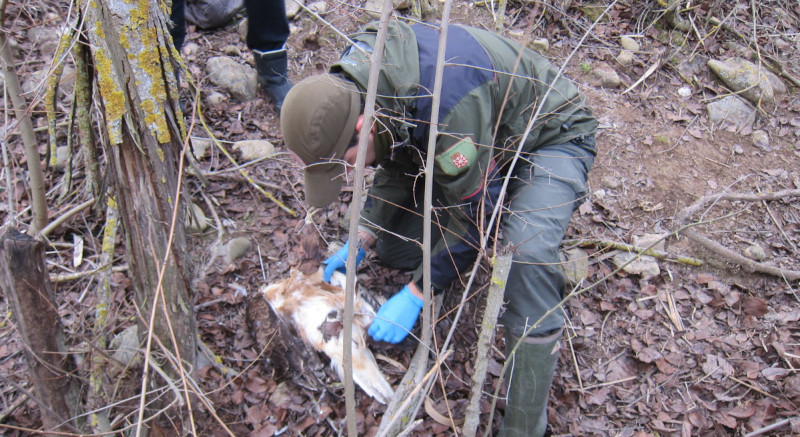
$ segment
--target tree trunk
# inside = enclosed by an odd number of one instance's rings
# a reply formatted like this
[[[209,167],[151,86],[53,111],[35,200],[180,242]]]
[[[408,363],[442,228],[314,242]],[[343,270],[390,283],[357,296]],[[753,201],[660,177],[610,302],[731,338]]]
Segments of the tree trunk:
[[[43,244],[13,229],[5,232],[0,239],[0,285],[10,304],[18,332],[25,346],[24,351],[30,372],[32,384],[37,395],[44,429],[48,431],[74,432],[77,428],[73,418],[77,417],[79,399],[77,382],[69,376],[74,373],[74,366],[64,344],[64,335],[45,266]]]
[[[127,255],[143,334],[151,330],[155,341],[165,346],[167,354],[181,361],[181,369],[173,368],[169,374],[174,377],[182,375],[183,369],[196,368],[196,332],[189,286],[191,277],[189,255],[186,245],[182,208],[176,208],[176,203],[185,201],[179,196],[183,130],[182,115],[178,106],[177,89],[173,68],[175,51],[168,30],[167,8],[156,0],[133,2],[122,0],[99,0],[88,4],[86,25],[96,27],[87,29],[91,44],[94,67],[98,80],[109,143],[104,145],[126,239]]]

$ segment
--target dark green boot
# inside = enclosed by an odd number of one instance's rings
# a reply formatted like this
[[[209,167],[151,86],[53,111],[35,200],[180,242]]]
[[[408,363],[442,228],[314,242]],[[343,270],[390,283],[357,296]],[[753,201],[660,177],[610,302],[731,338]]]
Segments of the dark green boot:
[[[545,435],[547,428],[547,408],[551,384],[557,361],[562,330],[540,337],[525,337],[513,356],[508,356],[519,338],[510,333],[506,332],[506,353],[509,364],[505,379],[508,385],[507,400],[503,422],[499,435],[503,437],[521,436],[528,437],[539,437]]]
[[[262,52],[255,49],[253,52],[258,78],[259,85],[265,90],[272,100],[275,106],[276,111],[280,113],[283,102],[292,85],[288,78],[288,61],[286,48],[267,52]]]

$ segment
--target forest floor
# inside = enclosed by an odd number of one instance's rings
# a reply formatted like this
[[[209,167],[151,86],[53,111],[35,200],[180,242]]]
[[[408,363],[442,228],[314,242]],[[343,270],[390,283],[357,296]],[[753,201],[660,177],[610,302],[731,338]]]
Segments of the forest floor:
[[[789,2],[760,2],[754,13],[749,2],[735,1],[720,7],[702,3],[690,13],[696,27],[683,40],[660,20],[657,5],[616,5],[572,57],[564,73],[580,85],[600,122],[598,153],[589,177],[590,199],[575,212],[564,249],[580,246],[588,257],[588,275],[566,303],[568,321],[552,391],[548,422],[554,434],[576,436],[725,435],[800,435],[800,299],[797,280],[756,272],[680,233],[687,227],[737,254],[758,246],[765,251],[764,263],[794,274],[800,269],[800,199],[800,100],[794,87],[758,117],[753,128],[767,131],[770,145],[755,144],[748,132],[735,133],[709,123],[706,104],[729,92],[705,67],[705,60],[733,57],[748,42],[728,31],[711,32],[708,17],[728,17],[733,27],[758,42],[759,49],[800,73],[800,7]],[[210,134],[225,142],[266,138],[276,146],[277,156],[247,167],[253,179],[269,185],[273,196],[298,214],[294,216],[241,179],[223,155],[213,151],[198,164],[210,177],[206,187],[190,176],[186,182],[193,201],[216,221],[210,230],[189,240],[198,265],[208,266],[196,283],[197,324],[202,339],[236,376],[224,377],[214,365],[200,369],[201,383],[218,414],[235,435],[339,435],[344,429],[344,391],[333,371],[328,374],[330,390],[318,393],[274,377],[276,370],[262,358],[245,321],[244,291],[252,294],[265,283],[285,277],[300,255],[301,230],[312,225],[327,244],[346,240],[348,193],[340,204],[318,212],[307,223],[302,202],[302,171],[284,149],[277,116],[262,92],[260,99],[242,103],[232,99],[203,109],[210,133],[197,125],[191,135],[205,138]],[[448,404],[455,417],[463,417],[469,392],[483,291],[468,300],[452,343],[453,351],[429,397],[442,414]],[[521,39],[525,29],[534,28],[532,36],[550,40],[548,56],[558,66],[576,46],[589,23],[577,0],[564,16],[542,12],[532,4],[511,3],[506,13],[506,34]],[[288,43],[291,81],[324,71],[340,54],[344,39],[304,12],[292,21],[293,31]],[[0,375],[0,400],[5,424],[36,429],[38,407],[31,401],[15,404],[26,381],[25,367],[12,323],[0,324]],[[239,52],[243,60],[252,60],[234,25],[210,31],[189,28],[185,62],[204,94],[215,89],[203,76],[207,58]],[[632,243],[646,234],[665,235],[665,257],[658,259],[658,274],[636,274],[617,269],[614,259],[621,252],[605,243]],[[92,282],[56,283],[67,325],[74,332],[90,332],[90,326],[76,326],[89,320],[91,296],[82,301]],[[369,259],[359,276],[361,283],[378,294],[392,295],[408,280],[408,273],[390,270]],[[409,338],[398,346],[372,345],[391,384],[398,384],[416,344]],[[244,236],[252,241],[254,250],[232,263],[215,262],[210,248],[221,225],[227,237]],[[97,218],[71,220],[53,235],[53,243],[72,244],[74,234],[86,240],[85,251],[100,250]],[[456,1],[450,22],[493,29],[491,4]],[[359,434],[374,434],[385,407],[357,390]],[[348,33],[370,18],[350,5],[338,5],[323,16],[333,26]],[[124,271],[115,277],[118,332],[129,324],[131,291]],[[623,80],[620,88],[610,89],[592,85],[591,69],[602,62],[611,65]],[[630,67],[616,63],[620,35],[636,35],[641,47]],[[453,435],[455,431],[423,411],[412,435]],[[498,333],[485,390],[490,394],[501,380],[503,337]],[[461,290],[446,298],[435,332],[439,339],[446,337]],[[49,63],[23,42],[23,49],[32,54],[22,68],[33,72]],[[687,84],[675,66],[689,59],[701,66]],[[752,201],[739,194],[794,193],[778,199]],[[204,435],[225,435],[211,418],[201,421]],[[48,255],[55,265],[67,262],[56,248]],[[481,425],[496,429],[503,414],[495,414],[493,423]],[[52,185],[61,176],[55,170],[47,174]],[[485,400],[482,411],[488,420],[489,400]],[[700,266],[687,263],[686,258],[703,261]],[[0,190],[3,204],[10,191]],[[188,86],[181,93],[191,100]]]

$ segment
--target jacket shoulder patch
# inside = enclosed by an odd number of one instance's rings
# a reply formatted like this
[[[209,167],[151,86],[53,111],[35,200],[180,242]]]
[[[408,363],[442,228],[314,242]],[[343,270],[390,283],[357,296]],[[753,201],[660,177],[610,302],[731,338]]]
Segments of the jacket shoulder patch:
[[[455,176],[469,169],[471,165],[475,162],[477,155],[477,149],[471,137],[465,137],[445,151],[439,154],[435,158],[436,162],[444,173],[450,176]]]

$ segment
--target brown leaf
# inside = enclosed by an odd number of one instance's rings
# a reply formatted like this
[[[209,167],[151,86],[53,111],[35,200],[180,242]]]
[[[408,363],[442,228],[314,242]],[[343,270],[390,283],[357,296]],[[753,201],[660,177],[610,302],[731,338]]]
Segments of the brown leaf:
[[[269,383],[265,380],[259,377],[255,376],[250,376],[245,383],[247,390],[253,393],[262,393],[266,391],[269,387]]]
[[[763,299],[751,296],[749,296],[742,300],[742,307],[745,313],[752,316],[759,317],[765,314],[769,311],[767,304],[767,302]]]
[[[718,379],[727,376],[733,375],[734,370],[728,361],[721,357],[713,354],[707,355],[707,360],[703,363],[702,368],[705,373],[715,379]]]
[[[741,403],[730,410],[729,409],[726,413],[734,417],[742,419],[750,417],[754,415],[756,411],[755,406],[751,403],[747,403],[743,405]]]
[[[636,353],[636,358],[645,363],[652,363],[655,361],[663,358],[662,354],[655,349],[651,347],[646,347]]]
[[[715,413],[713,417],[716,421],[718,423],[728,428],[732,429],[736,429],[736,419],[729,415],[719,412],[721,413]]]
[[[277,432],[279,428],[274,424],[268,421],[264,425],[251,432],[248,437],[269,437],[273,436]]]

